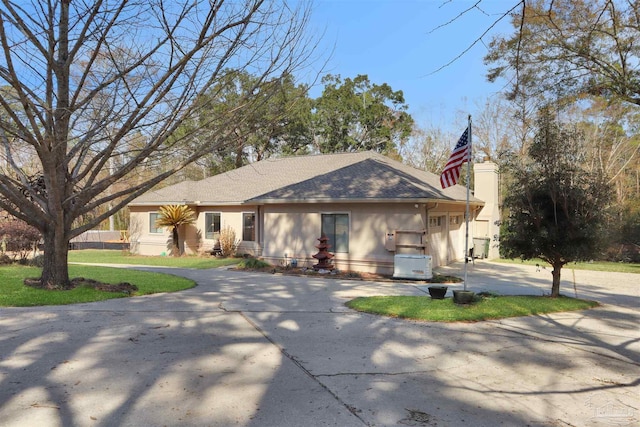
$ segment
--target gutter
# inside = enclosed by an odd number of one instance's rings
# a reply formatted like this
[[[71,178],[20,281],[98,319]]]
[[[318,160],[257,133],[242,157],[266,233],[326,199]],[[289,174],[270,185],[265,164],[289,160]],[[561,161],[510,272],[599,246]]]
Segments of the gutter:
[[[372,198],[351,199],[329,198],[305,198],[301,199],[258,199],[248,200],[240,204],[249,205],[288,204],[300,204],[304,203],[308,204],[333,203],[419,203],[424,204],[431,203],[446,203],[458,205],[466,205],[466,201],[462,200],[436,199],[430,199],[419,198],[415,199],[401,198],[382,199]],[[486,202],[479,200],[475,201],[471,200],[470,203],[477,206],[484,206]]]
[[[466,200],[455,200],[443,198],[438,199],[434,198],[388,198],[384,199],[374,198],[360,198],[356,199],[330,198],[270,199],[260,199],[256,198],[243,201],[187,201],[183,200],[165,201],[153,201],[129,203],[128,206],[134,207],[157,206],[174,204],[178,205],[203,206],[237,206],[258,205],[281,204],[315,204],[338,203],[354,203],[358,204],[369,203],[410,203],[431,204],[446,203],[456,205],[466,205]],[[471,200],[470,204],[480,207],[484,206],[486,202],[479,200]]]
[[[239,206],[247,204],[242,201],[189,201],[181,200],[179,201],[158,201],[140,202],[130,203],[126,206],[139,207],[151,206],[174,205],[204,206]]]

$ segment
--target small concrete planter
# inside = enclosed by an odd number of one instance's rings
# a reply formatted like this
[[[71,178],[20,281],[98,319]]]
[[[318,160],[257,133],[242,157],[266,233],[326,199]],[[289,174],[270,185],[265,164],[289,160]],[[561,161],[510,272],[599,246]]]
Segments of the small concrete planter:
[[[444,299],[448,288],[447,286],[438,286],[432,285],[434,286],[429,286],[428,289],[430,295],[432,299]]]
[[[468,304],[472,303],[475,297],[475,293],[472,291],[458,290],[454,290],[453,293],[453,299],[454,303],[459,304]]]

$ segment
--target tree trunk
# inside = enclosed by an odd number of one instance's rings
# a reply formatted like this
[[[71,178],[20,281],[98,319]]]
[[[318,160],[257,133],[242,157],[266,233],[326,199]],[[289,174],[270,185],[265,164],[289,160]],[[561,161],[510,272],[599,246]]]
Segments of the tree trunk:
[[[561,272],[562,264],[552,264],[553,268],[552,275],[553,279],[552,282],[552,286],[551,297],[555,298],[556,297],[560,296],[560,288]]]
[[[61,1],[57,25],[58,37],[55,50],[51,50],[50,55],[47,59],[47,96],[46,105],[53,108],[46,112],[46,123],[43,136],[44,140],[35,145],[42,165],[42,171],[45,184],[48,222],[43,226],[44,256],[41,284],[45,289],[68,289],[70,285],[68,266],[69,227],[66,222],[68,213],[65,209],[63,201],[70,195],[72,187],[68,187],[67,151],[71,112],[70,103],[69,19],[70,15],[70,1]],[[37,121],[34,116],[33,121]]]
[[[243,157],[244,143],[239,141],[238,142],[236,146],[235,168],[239,168],[243,166]]]
[[[179,242],[178,227],[174,226],[172,230],[172,235],[173,251],[173,255],[177,257],[181,255],[179,244]]]
[[[69,242],[61,226],[56,226],[56,228],[43,233],[44,247],[44,257],[42,275],[40,280],[43,287],[47,289],[68,289],[70,284],[68,268],[68,249]]]

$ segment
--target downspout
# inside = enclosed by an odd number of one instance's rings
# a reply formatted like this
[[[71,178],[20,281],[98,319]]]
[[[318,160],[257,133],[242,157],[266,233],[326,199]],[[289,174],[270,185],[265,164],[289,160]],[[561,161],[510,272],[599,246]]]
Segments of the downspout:
[[[263,213],[261,210],[261,206],[257,204],[256,209],[256,225],[258,229],[256,234],[258,241],[258,249],[259,253],[255,257],[261,257],[263,253],[263,238],[264,240],[263,231],[263,223],[264,225]]]

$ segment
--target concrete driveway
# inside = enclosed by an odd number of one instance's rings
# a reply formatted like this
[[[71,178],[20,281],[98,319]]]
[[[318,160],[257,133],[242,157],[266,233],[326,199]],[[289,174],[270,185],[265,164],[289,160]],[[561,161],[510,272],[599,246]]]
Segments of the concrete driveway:
[[[498,426],[613,426],[638,425],[640,417],[640,275],[575,271],[565,270],[563,293],[600,300],[604,305],[594,310],[486,322],[446,324],[412,322],[357,313],[344,307],[344,302],[359,295],[424,295],[425,288],[404,282],[371,282],[295,277],[220,270],[161,269],[199,282],[196,288],[183,292],[60,307],[14,308],[0,310],[0,426]],[[507,293],[544,293],[550,290],[551,272],[525,266],[477,261],[469,270],[469,288]],[[461,264],[441,270],[445,273],[460,273]]]

